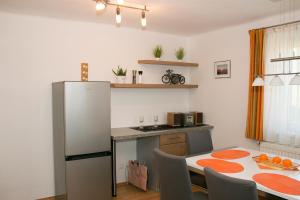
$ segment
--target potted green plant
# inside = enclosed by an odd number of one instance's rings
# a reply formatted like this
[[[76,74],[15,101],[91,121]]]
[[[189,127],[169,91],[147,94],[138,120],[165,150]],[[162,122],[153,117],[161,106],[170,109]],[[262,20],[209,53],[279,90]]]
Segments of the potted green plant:
[[[154,48],[153,53],[153,54],[156,59],[156,60],[160,60],[161,56],[162,56],[163,52],[162,46],[158,45]]]
[[[180,48],[176,50],[175,54],[177,59],[180,61],[182,61],[185,55],[185,52],[183,47],[180,47]]]
[[[122,67],[118,66],[118,68],[116,70],[112,69],[112,71],[115,75],[116,77],[117,83],[125,83],[126,81],[126,79],[127,69],[123,69]]]

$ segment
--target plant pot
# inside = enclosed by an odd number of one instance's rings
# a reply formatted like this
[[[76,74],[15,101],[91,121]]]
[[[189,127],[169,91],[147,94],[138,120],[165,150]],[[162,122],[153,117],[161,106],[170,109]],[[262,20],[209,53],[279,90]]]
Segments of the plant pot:
[[[158,57],[154,58],[158,61],[160,60],[160,57]]]
[[[182,62],[183,62],[183,59],[177,59],[177,61]]]
[[[126,76],[116,76],[116,79],[117,83],[126,83]]]

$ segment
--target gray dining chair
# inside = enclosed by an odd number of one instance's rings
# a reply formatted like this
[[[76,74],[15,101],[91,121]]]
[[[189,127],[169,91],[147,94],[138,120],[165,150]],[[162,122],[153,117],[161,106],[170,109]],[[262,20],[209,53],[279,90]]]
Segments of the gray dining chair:
[[[225,175],[218,173],[211,169],[205,167],[204,171],[207,183],[209,200],[258,200],[258,194],[257,192],[256,183],[252,181],[245,180],[229,177]]]
[[[193,193],[192,191],[192,187],[185,158],[181,156],[177,156],[168,154],[161,151],[155,148],[154,153],[155,163],[157,172],[158,172],[160,184],[160,200],[208,200],[207,195],[199,192]]]
[[[187,147],[188,153],[189,155],[198,154],[203,154],[211,152],[213,149],[213,147],[211,135],[211,131],[209,130],[192,130],[194,131],[189,131],[186,136],[187,138]]]
[[[193,130],[195,131],[191,131],[186,134],[188,155],[196,155],[208,153],[212,151],[213,149],[211,134],[210,130]],[[207,188],[205,177],[196,173],[192,172],[190,172],[190,176],[192,184],[199,186],[203,188]]]

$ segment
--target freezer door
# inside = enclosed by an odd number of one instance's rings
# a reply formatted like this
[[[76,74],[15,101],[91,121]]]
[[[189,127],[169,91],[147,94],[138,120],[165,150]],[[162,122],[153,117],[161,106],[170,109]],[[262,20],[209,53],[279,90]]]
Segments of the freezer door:
[[[65,146],[65,152],[67,156],[85,154],[97,152],[109,151],[111,150],[110,135],[111,128],[110,103],[110,82],[66,82],[65,85]]]
[[[111,190],[112,186],[111,179],[112,181],[111,174],[111,159],[110,155],[105,157],[99,157],[79,160],[67,161],[66,167],[67,197],[68,200],[112,200],[112,194]]]

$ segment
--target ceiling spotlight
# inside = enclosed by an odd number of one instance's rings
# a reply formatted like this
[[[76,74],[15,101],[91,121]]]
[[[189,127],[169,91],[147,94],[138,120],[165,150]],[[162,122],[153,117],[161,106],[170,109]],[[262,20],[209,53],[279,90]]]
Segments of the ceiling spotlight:
[[[122,19],[120,11],[120,7],[117,7],[116,12],[116,23],[119,24],[121,23]]]
[[[142,11],[141,23],[142,27],[146,27],[147,23],[146,16],[145,15],[145,11]]]
[[[117,3],[120,4],[124,4],[124,0],[117,0]]]
[[[105,1],[101,0],[96,0],[96,11],[99,11],[105,9],[106,5]]]

